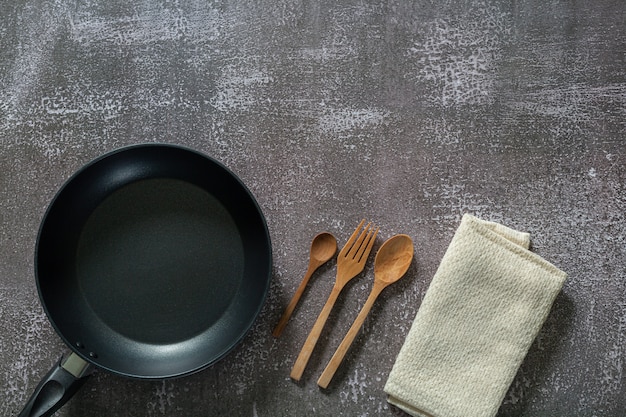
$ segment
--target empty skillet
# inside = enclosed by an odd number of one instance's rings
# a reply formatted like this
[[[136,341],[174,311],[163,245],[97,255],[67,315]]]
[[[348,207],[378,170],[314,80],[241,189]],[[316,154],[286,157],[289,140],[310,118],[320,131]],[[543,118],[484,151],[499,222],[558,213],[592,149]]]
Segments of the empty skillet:
[[[94,366],[122,376],[145,379],[160,379],[187,375],[203,369],[225,356],[244,336],[251,327],[265,300],[271,276],[271,246],[266,221],[252,194],[236,176],[220,163],[196,151],[172,145],[146,144],[116,150],[86,165],[63,186],[50,205],[41,224],[35,254],[35,276],[41,303],[56,332],[73,351],[65,361],[60,361],[44,378],[19,417],[52,415],[81,385],[89,368]]]

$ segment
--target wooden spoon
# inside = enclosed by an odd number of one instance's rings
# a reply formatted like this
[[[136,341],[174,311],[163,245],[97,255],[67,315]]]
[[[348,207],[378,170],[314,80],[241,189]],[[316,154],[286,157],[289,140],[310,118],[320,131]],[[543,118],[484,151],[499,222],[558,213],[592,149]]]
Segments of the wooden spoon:
[[[376,299],[383,289],[389,285],[399,280],[407,271],[412,261],[414,249],[413,248],[413,243],[410,237],[406,235],[396,235],[389,239],[382,245],[377,254],[375,260],[375,280],[371,291],[366,301],[359,314],[318,380],[318,385],[322,388],[327,388],[329,384],[351,345]]]
[[[327,232],[322,232],[315,236],[311,244],[309,265],[305,275],[278,323],[272,333],[274,337],[279,337],[290,318],[305,289],[308,282],[315,270],[328,261],[334,256],[337,250],[337,242],[335,237],[331,234]]]

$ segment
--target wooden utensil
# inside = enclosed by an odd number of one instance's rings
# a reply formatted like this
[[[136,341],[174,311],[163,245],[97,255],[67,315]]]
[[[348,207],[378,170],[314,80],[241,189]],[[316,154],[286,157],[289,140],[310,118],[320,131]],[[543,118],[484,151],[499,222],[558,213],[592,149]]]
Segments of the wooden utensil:
[[[388,240],[382,245],[377,254],[375,260],[375,280],[371,291],[365,304],[338,348],[329,362],[318,381],[318,385],[323,388],[327,388],[335,373],[356,336],[375,301],[384,288],[400,279],[407,271],[411,263],[413,256],[413,244],[410,237],[406,235],[396,235]]]
[[[299,381],[302,375],[332,308],[339,294],[348,282],[362,271],[373,246],[379,228],[371,230],[371,222],[361,231],[363,225],[366,220],[362,220],[343,248],[338,255],[336,280],[332,290],[323,308],[307,338],[293,367],[290,375],[293,380]]]
[[[337,250],[337,242],[335,237],[331,233],[323,232],[316,235],[311,243],[310,252],[310,258],[308,268],[300,284],[272,333],[274,337],[279,337],[290,318],[305,289],[308,282],[315,270],[328,261],[334,256]]]

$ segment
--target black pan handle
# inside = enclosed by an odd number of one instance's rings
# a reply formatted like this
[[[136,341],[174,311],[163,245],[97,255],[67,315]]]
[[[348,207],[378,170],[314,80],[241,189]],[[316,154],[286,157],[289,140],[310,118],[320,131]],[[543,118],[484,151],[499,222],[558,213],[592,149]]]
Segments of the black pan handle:
[[[18,417],[47,417],[51,416],[75,394],[88,378],[90,365],[73,352],[64,362],[62,357],[49,372],[44,377],[37,387],[26,405]]]

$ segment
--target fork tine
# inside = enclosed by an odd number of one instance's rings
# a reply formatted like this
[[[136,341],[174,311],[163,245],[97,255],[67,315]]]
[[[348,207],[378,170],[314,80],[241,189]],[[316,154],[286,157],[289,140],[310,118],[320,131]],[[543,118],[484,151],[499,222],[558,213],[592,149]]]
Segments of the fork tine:
[[[371,251],[377,234],[379,230],[378,226],[374,231],[370,231],[367,236],[368,241],[363,243],[356,256],[355,259],[359,262],[368,258],[369,254]]]
[[[357,254],[359,250],[364,244],[365,239],[367,238],[368,232],[370,232],[370,229],[371,223],[368,223],[365,227],[361,232],[356,241],[352,246],[346,255],[346,258],[355,259]]]
[[[363,218],[349,239],[340,252],[339,255],[345,257],[353,245],[358,236],[365,221]]]

